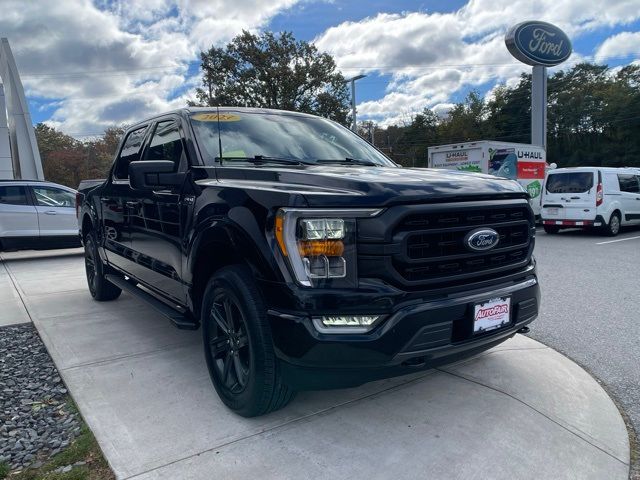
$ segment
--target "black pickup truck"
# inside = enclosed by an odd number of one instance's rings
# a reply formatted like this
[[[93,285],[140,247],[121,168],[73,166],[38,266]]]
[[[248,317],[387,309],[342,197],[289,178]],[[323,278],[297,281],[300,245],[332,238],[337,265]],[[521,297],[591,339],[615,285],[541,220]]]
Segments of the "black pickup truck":
[[[287,405],[296,390],[345,387],[432,367],[481,352],[514,335],[537,317],[540,295],[533,256],[535,223],[525,192],[516,182],[478,174],[434,170],[401,168],[364,140],[336,123],[314,116],[283,111],[239,108],[185,108],[132,125],[125,134],[108,178],[102,184],[84,189],[77,198],[89,290],[97,301],[115,300],[124,290],[148,302],[180,328],[196,329],[202,326],[205,358],[215,388],[225,405],[243,416],[260,415]]]

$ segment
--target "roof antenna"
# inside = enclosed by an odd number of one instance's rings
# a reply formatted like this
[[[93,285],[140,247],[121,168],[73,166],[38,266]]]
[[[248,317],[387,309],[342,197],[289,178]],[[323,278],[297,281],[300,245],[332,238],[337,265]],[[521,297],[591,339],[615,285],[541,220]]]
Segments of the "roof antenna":
[[[217,112],[217,116],[218,136],[219,155],[219,159],[221,165],[222,163],[222,149],[220,123],[220,116],[219,105],[216,106]]]

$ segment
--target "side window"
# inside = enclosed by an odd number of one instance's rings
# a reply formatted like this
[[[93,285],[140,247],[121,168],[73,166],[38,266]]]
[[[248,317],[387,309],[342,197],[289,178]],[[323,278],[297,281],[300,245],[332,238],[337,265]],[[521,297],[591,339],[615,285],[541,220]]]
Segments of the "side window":
[[[177,123],[172,120],[159,122],[156,127],[153,136],[144,156],[144,160],[168,160],[173,162],[175,166],[174,171],[178,169],[181,161],[184,148]]]
[[[622,192],[636,193],[640,193],[640,186],[637,179],[638,177],[634,175],[628,174],[618,174],[619,185]]]
[[[25,186],[14,185],[16,186],[7,185],[9,186],[0,186],[0,204],[21,205],[28,205],[29,203],[27,199]]]
[[[130,162],[139,160],[140,151],[147,127],[143,127],[133,131],[128,134],[116,163],[114,174],[117,179],[128,179],[128,167]]]
[[[37,206],[54,207],[75,207],[75,194],[58,188],[48,187],[35,187],[34,185],[33,190],[35,197]]]

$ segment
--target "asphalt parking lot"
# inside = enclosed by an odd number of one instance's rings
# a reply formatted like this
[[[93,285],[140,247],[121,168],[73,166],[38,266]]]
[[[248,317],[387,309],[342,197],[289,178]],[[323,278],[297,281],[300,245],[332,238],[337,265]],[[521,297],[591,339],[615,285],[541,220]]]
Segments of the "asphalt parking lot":
[[[640,433],[640,228],[624,230],[618,237],[610,238],[579,230],[562,231],[556,235],[548,235],[539,229],[536,241],[536,256],[539,267],[539,275],[543,296],[540,317],[532,324],[530,336],[568,356],[583,366],[604,384],[630,417],[636,431]]]

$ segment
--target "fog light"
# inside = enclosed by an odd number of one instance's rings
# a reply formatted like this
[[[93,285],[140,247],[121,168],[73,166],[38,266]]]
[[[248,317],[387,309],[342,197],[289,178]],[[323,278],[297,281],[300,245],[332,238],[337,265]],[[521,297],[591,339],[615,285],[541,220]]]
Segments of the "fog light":
[[[326,315],[328,316],[313,317],[313,322],[317,330],[324,333],[363,333],[369,331],[373,326],[381,317],[380,315],[358,315],[354,316],[336,315]]]

